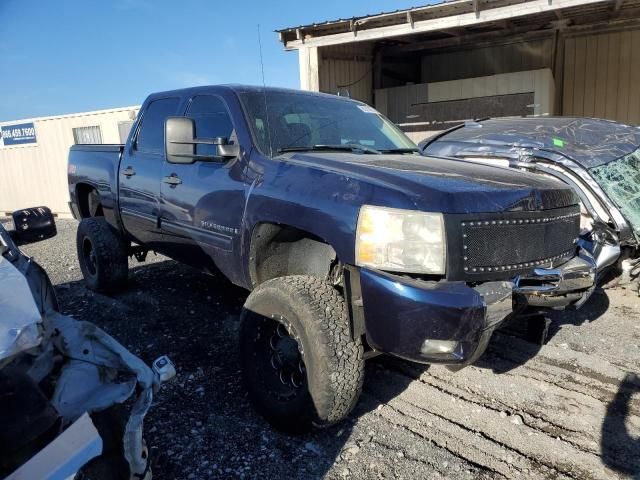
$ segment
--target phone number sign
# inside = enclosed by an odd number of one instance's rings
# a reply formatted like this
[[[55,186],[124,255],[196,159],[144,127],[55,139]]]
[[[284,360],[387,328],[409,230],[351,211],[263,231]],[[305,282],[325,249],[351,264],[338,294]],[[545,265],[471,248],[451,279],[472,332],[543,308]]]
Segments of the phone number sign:
[[[14,145],[33,144],[37,143],[34,125],[33,123],[25,123],[21,124],[5,125],[0,127],[0,145],[9,146]]]

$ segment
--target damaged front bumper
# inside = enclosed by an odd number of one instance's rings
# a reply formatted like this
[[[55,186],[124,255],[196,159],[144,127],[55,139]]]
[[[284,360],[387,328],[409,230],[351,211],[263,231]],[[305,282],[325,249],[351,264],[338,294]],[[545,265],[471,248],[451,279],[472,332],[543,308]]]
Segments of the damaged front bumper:
[[[563,307],[583,304],[593,291],[596,275],[595,259],[582,249],[579,255],[557,268],[535,269],[530,274],[505,281],[492,281],[473,286],[461,281],[431,282],[369,269],[350,269],[348,277],[349,285],[347,293],[351,300],[351,314],[355,322],[354,333],[358,334],[358,323],[372,349],[422,363],[439,363],[461,367],[472,363],[483,354],[494,330],[510,317],[528,306],[541,307]]]
[[[580,249],[580,253],[567,262],[557,268],[535,268],[531,274],[518,276],[514,280],[514,293],[522,296],[529,306],[548,308],[560,308],[572,305],[579,307],[587,300],[595,287],[597,268],[597,263],[591,254],[584,249]]]

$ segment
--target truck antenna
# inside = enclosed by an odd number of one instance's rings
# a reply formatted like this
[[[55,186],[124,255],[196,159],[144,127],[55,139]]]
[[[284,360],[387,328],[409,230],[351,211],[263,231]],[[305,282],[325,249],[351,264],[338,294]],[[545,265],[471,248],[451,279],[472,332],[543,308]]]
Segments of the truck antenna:
[[[264,102],[266,119],[265,126],[267,135],[269,142],[269,152],[271,157],[273,157],[273,151],[271,137],[271,132],[269,122],[269,115],[267,98],[263,58],[261,38],[260,28],[260,24],[257,25],[258,40],[260,60],[263,89]]]

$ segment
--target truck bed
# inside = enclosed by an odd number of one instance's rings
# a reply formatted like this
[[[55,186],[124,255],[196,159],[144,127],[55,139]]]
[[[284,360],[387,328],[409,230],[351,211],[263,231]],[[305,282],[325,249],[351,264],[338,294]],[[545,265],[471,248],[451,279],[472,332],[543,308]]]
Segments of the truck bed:
[[[117,203],[118,171],[120,159],[125,147],[121,144],[82,144],[71,146],[68,162],[68,177],[70,200],[70,207],[75,218],[79,218],[80,207],[80,196],[90,188],[100,193],[100,199],[106,219],[113,225],[117,225],[115,208]]]

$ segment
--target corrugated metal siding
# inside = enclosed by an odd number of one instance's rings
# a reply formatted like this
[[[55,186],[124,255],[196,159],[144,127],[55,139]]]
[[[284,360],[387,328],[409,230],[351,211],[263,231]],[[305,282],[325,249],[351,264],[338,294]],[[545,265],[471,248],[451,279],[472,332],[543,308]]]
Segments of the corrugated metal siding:
[[[410,85],[380,89],[376,89],[374,93],[375,99],[375,108],[396,123],[400,123],[409,122],[409,112],[412,105],[429,102],[429,84],[418,84],[414,85]]]
[[[436,82],[514,72],[551,68],[553,59],[553,38],[542,39],[456,51],[431,54],[422,57],[422,69],[421,80],[425,83]]]
[[[319,86],[321,92],[343,95],[347,94],[352,98],[371,104],[373,100],[372,96],[373,74],[372,67],[371,48],[366,45],[341,45],[337,46],[320,48]]]
[[[640,30],[628,30],[567,38],[565,42],[563,104],[563,115],[569,115],[605,118],[633,124],[640,124]]]
[[[411,107],[416,104],[448,101],[498,95],[533,92],[535,106],[534,113],[540,115],[553,113],[553,105],[555,88],[552,74],[549,68],[538,70],[508,73],[449,81],[428,83],[375,90],[375,107],[397,124],[411,122]],[[453,118],[450,120],[458,120],[461,118]]]
[[[34,119],[26,121],[33,122],[36,133],[37,144],[33,145],[10,146],[0,147],[0,214],[27,207],[44,205],[49,207],[54,213],[68,214],[67,158],[70,146],[74,143],[72,128],[100,125],[103,143],[120,143],[118,128],[118,121],[129,121],[132,110],[137,112],[137,107],[97,112],[92,112],[75,116],[66,116]],[[2,122],[1,125],[26,122],[20,120],[13,122]]]

